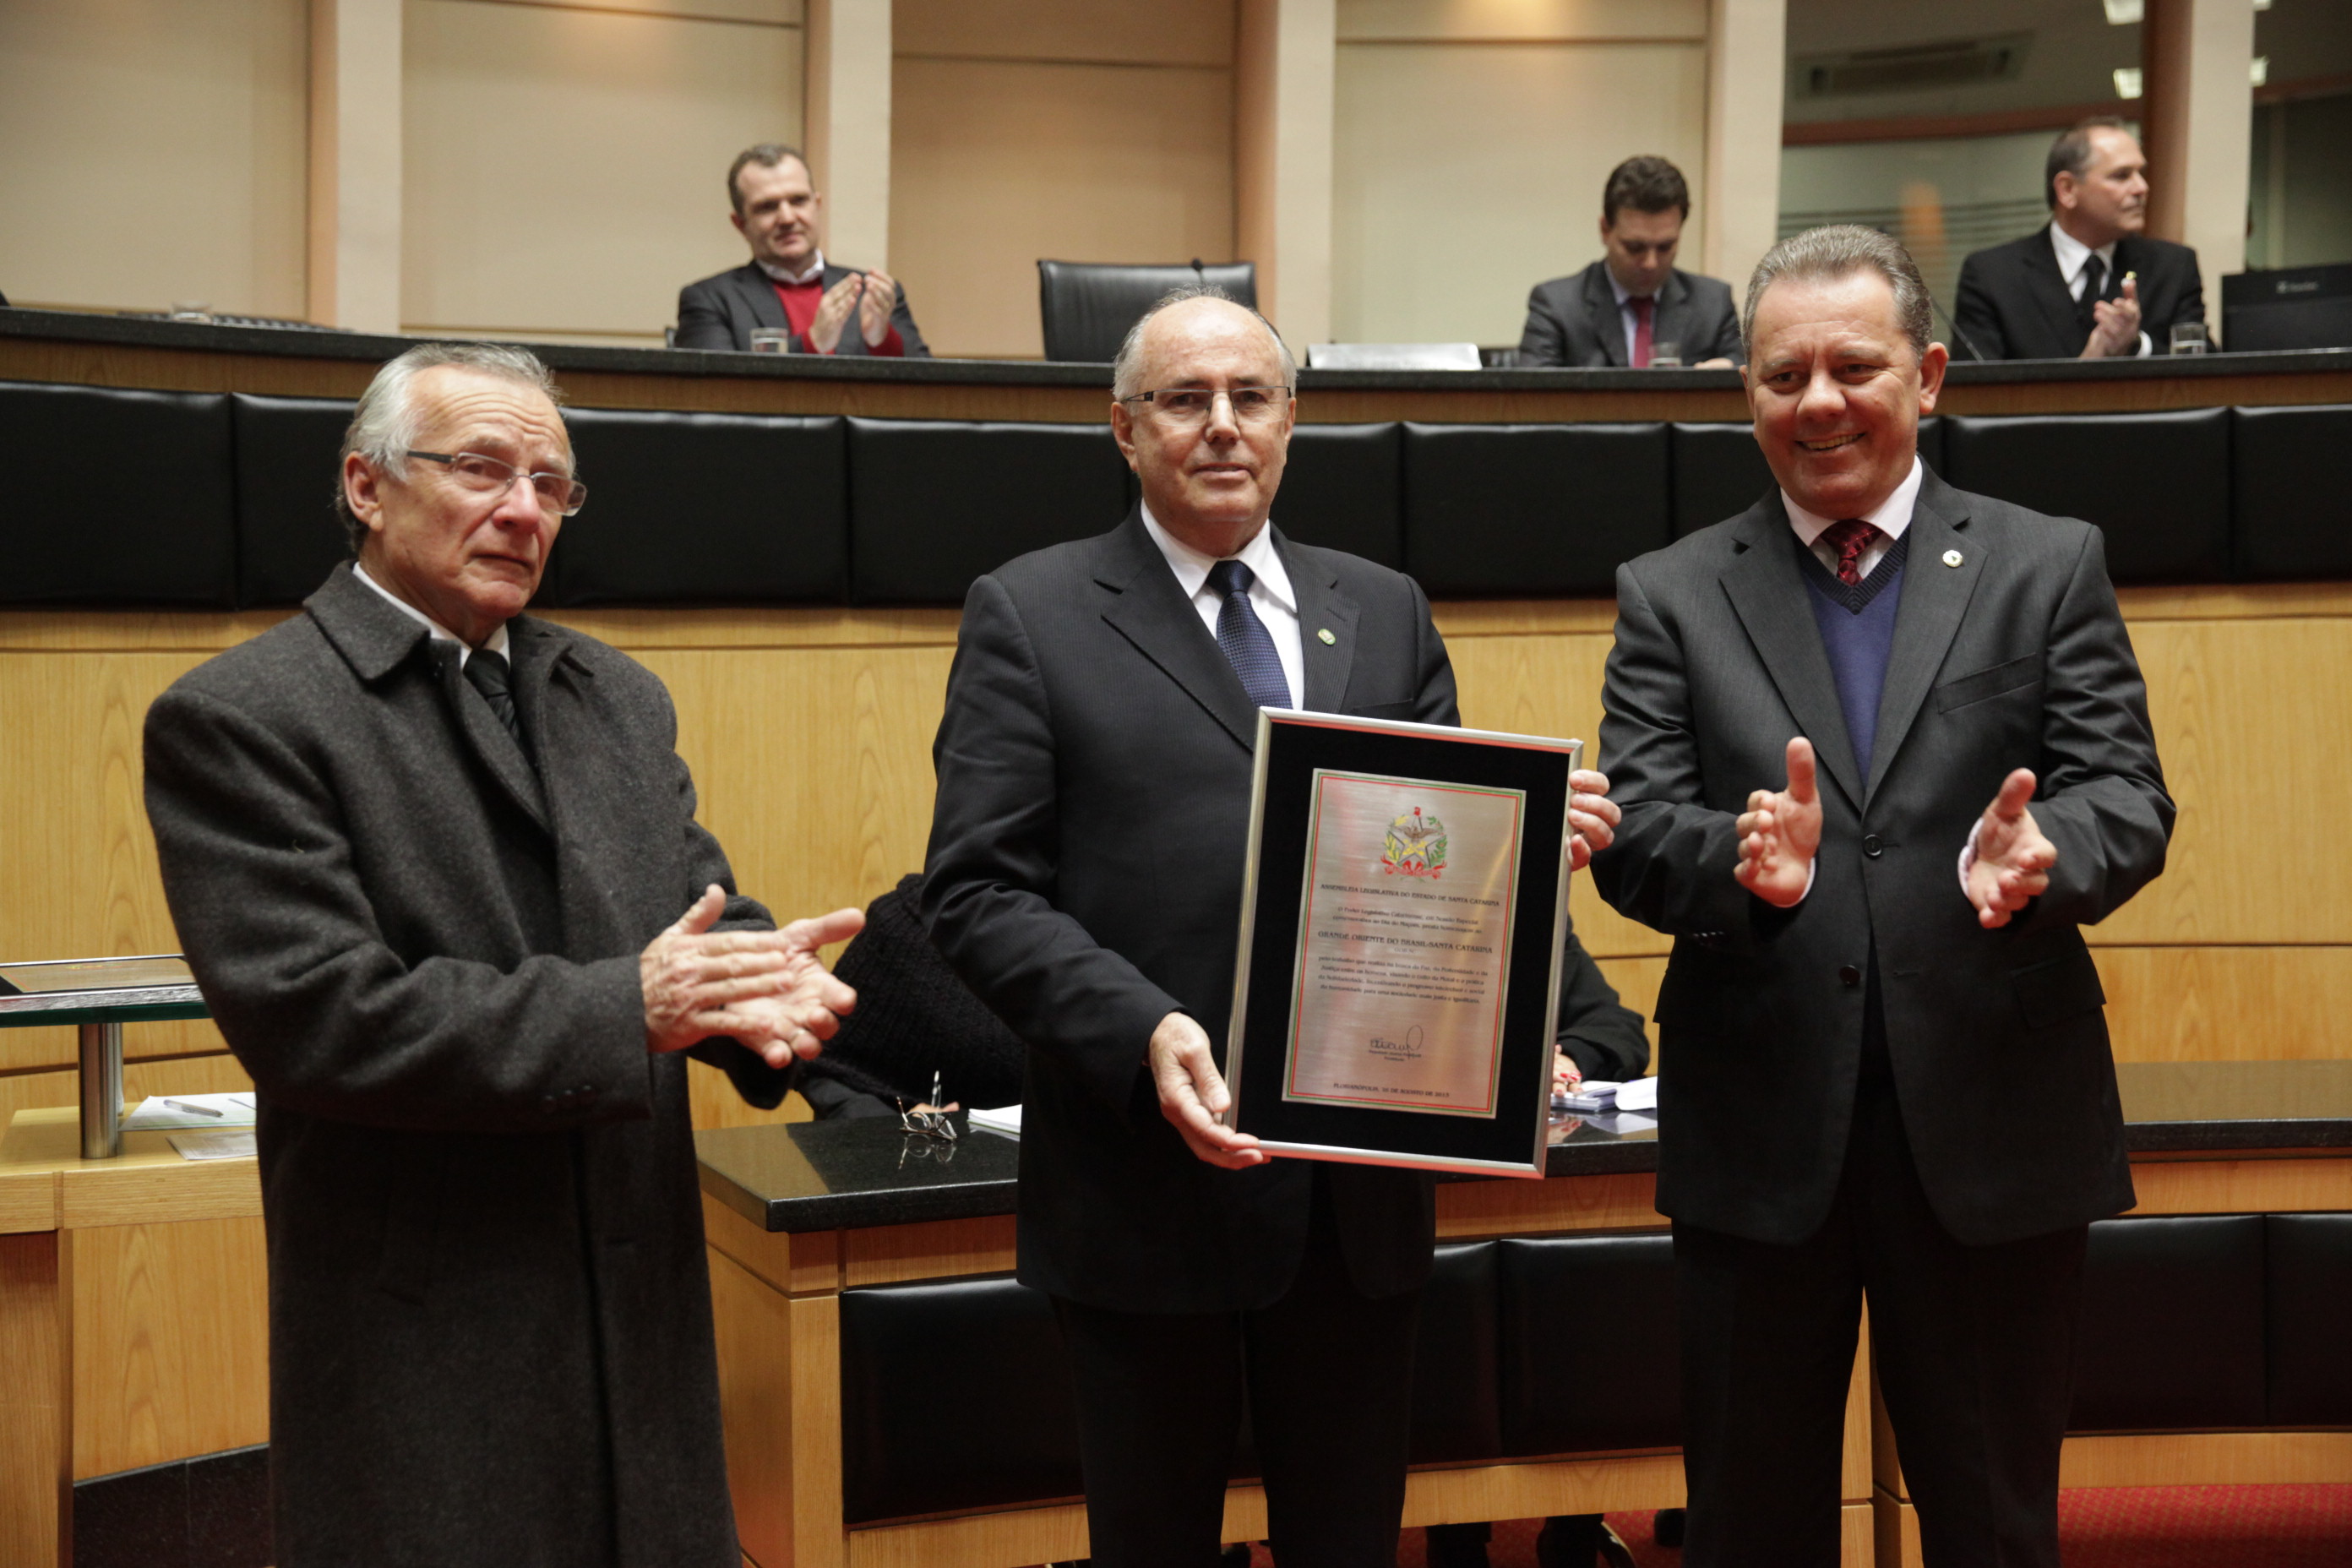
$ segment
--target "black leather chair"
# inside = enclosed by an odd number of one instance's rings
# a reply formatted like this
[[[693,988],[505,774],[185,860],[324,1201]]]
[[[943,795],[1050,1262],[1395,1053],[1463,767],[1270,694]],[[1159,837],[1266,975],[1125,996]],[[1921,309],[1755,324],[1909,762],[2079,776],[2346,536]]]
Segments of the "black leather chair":
[[[2352,1213],[2274,1214],[2264,1216],[2267,1273],[2268,1423],[2274,1426],[2352,1426],[2352,1339],[2344,1331],[2347,1303],[2352,1303]]]
[[[2054,515],[2080,518],[2102,527],[2110,577],[2117,584],[2221,582],[2230,574],[2230,414],[2226,407],[2186,411],[2101,416],[1957,416],[1948,422],[1944,477],[1956,486]]]
[[[1506,1239],[1499,1243],[1498,1294],[1502,1323],[1501,1399],[1504,1453],[1516,1458],[1570,1452],[1674,1447],[1681,1442],[1680,1388],[1671,1237],[1664,1234],[1609,1237]]]
[[[1026,552],[1107,531],[1118,524],[1132,501],[1129,472],[1107,426],[851,419],[850,425],[851,598],[856,604],[960,605],[974,578]]]
[[[1670,542],[1668,427],[1662,423],[1509,426],[1407,423],[1403,430],[1405,568],[1434,596],[1613,595],[1616,565]]]
[[[1402,426],[1389,422],[1355,425],[1297,425],[1293,432],[1283,479],[1270,516],[1286,536],[1296,542],[1343,551],[1398,570],[1404,561],[1402,495]]]
[[[1189,265],[1107,265],[1039,259],[1040,301],[1045,360],[1110,363],[1129,330],[1154,301],[1176,289],[1202,283],[1216,288],[1255,310],[1256,302],[1255,263],[1206,265],[1196,259]]]
[[[878,1287],[844,1291],[840,1300],[844,1518],[850,1523],[1022,1501],[1072,1498],[1083,1492],[1067,1363],[1049,1299],[1005,1277]]]
[[[0,384],[0,605],[137,606],[226,610],[235,605],[236,531],[229,404],[226,395],[11,383]]]
[[[539,602],[548,605],[840,603],[848,590],[848,521],[845,422],[841,418],[580,409],[566,411],[578,473],[590,488],[587,506],[564,523]]]
[[[231,399],[236,480],[237,603],[244,607],[276,607],[298,605],[320,586],[335,565],[350,555],[344,527],[333,503],[338,479],[337,457],[354,406],[351,401],[235,395]]]
[[[2262,1426],[2265,1421],[2264,1215],[2242,1215],[2130,1218],[2096,1222],[2091,1226],[2074,1365],[2071,1431],[2110,1431]]]
[[[2352,405],[2232,409],[2231,495],[2235,575],[2243,580],[2352,577],[2352,492],[2344,482],[2346,452],[2352,449]]]
[[[1409,1458],[1413,1464],[1451,1463],[1497,1458],[1502,1455],[1497,1262],[1500,1243],[1490,1240],[1437,1247],[1430,1280],[1423,1292],[1414,1364],[1414,1395]]]

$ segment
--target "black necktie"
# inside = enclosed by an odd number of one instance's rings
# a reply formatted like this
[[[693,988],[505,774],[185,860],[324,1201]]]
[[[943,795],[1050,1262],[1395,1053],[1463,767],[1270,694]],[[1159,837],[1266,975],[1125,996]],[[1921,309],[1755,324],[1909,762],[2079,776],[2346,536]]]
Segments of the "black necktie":
[[[1294,703],[1273,637],[1250,604],[1249,590],[1255,578],[1250,569],[1236,560],[1216,562],[1209,573],[1208,583],[1223,599],[1216,631],[1217,640],[1253,702],[1262,708],[1290,709]]]
[[[2096,329],[2095,305],[2102,298],[2106,270],[2105,265],[2095,252],[2086,261],[2084,271],[2084,287],[2075,306],[2078,322],[2087,333]]]
[[[464,677],[481,696],[509,734],[520,740],[519,721],[510,683],[509,663],[504,656],[486,650],[476,650],[467,657],[463,667]]]

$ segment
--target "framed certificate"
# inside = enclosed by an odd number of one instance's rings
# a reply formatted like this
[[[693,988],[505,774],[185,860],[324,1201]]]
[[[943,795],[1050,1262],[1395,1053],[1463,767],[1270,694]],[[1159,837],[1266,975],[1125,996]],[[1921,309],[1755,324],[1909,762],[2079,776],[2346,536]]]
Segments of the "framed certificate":
[[[1543,1173],[1559,969],[1566,926],[1570,775],[1580,761],[1582,742],[1411,723],[1262,709],[1227,1060],[1233,1103],[1225,1120],[1280,1155],[1538,1177]]]

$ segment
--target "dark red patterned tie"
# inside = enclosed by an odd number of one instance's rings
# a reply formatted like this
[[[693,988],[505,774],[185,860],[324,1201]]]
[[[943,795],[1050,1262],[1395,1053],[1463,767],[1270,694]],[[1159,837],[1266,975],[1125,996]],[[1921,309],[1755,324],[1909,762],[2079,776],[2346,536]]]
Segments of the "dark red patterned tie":
[[[1631,363],[1631,368],[1648,368],[1653,358],[1654,297],[1629,297],[1627,302],[1634,313],[1635,328]]]
[[[1837,556],[1836,574],[1841,584],[1854,587],[1862,581],[1861,558],[1883,534],[1875,525],[1864,520],[1850,519],[1834,522],[1820,535],[1820,539],[1835,550]]]

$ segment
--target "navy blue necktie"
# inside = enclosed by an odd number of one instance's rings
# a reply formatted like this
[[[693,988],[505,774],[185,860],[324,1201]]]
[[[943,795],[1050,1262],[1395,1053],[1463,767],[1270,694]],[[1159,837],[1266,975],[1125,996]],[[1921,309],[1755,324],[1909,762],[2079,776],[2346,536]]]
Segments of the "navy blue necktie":
[[[1216,562],[1206,579],[1223,600],[1216,633],[1218,644],[1234,668],[1250,699],[1261,708],[1290,709],[1295,705],[1273,637],[1250,604],[1249,590],[1255,578],[1250,568],[1236,560]]]

